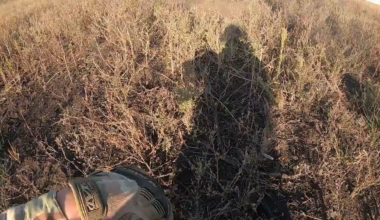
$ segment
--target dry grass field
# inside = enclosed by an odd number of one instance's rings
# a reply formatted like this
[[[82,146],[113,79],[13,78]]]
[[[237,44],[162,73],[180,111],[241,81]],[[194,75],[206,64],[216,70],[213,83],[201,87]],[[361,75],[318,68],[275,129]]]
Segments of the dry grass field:
[[[263,208],[260,202],[269,197],[286,204],[293,219],[380,219],[380,10],[374,5],[360,1],[336,0],[206,0],[202,1],[178,0],[106,0],[0,0],[0,211],[28,200],[50,190],[64,187],[71,178],[88,174],[96,169],[107,170],[119,165],[134,165],[146,170],[148,174],[160,181],[173,203],[176,219],[256,219]]]

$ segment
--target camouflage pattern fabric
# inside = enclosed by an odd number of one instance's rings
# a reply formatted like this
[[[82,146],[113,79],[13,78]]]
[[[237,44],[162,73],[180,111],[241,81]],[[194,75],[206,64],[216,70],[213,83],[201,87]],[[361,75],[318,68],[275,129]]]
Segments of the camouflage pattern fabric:
[[[121,173],[107,172],[101,172],[95,173],[87,178],[79,178],[75,179],[69,184],[74,194],[77,206],[83,220],[97,219],[134,220],[153,220],[172,219],[170,204],[159,184],[145,174],[134,169],[122,168],[114,170]]]
[[[32,200],[25,204],[18,206],[10,208],[0,215],[0,220],[44,220],[49,219],[60,220],[64,220],[67,218],[63,214],[57,202],[56,197],[56,191],[51,191],[45,194],[44,194],[37,198]]]
[[[97,172],[86,178],[77,178],[70,182],[69,184],[75,198],[76,206],[83,220],[111,219],[118,220],[173,220],[171,206],[159,184],[147,175],[139,171],[122,167],[114,170],[116,172]],[[51,191],[25,204],[8,209],[7,211],[0,215],[0,220],[45,220],[49,219],[56,220],[67,219],[59,206],[56,198],[57,192]]]

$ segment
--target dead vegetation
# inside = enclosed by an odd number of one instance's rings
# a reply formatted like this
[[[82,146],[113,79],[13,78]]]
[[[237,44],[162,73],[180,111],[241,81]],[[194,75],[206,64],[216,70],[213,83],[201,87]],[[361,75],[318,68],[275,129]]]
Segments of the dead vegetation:
[[[323,0],[319,1],[306,0],[202,1],[102,1],[98,0],[40,1],[17,0],[0,2],[0,203],[1,209],[24,202],[49,190],[64,187],[68,179],[87,174],[96,169],[107,170],[114,166],[134,164],[142,168],[161,182],[174,205],[176,219],[256,219],[264,208],[258,204],[269,196],[279,198],[286,202],[293,219],[379,219],[380,172],[379,162],[380,114],[379,97],[380,75],[379,64],[380,52],[379,11],[360,1]]]

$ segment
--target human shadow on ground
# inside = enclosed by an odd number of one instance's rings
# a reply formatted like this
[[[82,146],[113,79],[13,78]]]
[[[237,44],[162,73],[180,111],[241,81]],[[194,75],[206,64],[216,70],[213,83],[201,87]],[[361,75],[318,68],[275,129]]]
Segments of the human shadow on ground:
[[[192,116],[193,120],[187,134],[181,156],[176,163],[180,171],[176,174],[175,180],[177,187],[174,191],[174,202],[177,208],[176,219],[268,219],[290,219],[286,206],[286,201],[275,192],[270,190],[272,184],[266,174],[277,171],[280,165],[276,159],[276,153],[269,142],[270,122],[269,112],[271,104],[274,100],[268,82],[268,75],[264,64],[257,58],[245,32],[239,26],[231,25],[225,29],[220,41],[225,42],[225,47],[219,55],[207,46],[196,51],[195,59],[184,63],[186,86],[178,91],[184,109],[193,107]]]
[[[371,128],[375,130],[380,131],[380,113],[378,110],[378,100],[377,102],[379,96],[378,92],[369,81],[365,82],[360,82],[358,78],[355,77],[355,74],[347,73],[343,75],[341,82],[341,89],[344,93],[346,97],[349,104],[349,108],[353,111],[362,116],[366,124]],[[372,186],[365,190],[358,198],[360,209],[360,214],[363,219],[379,219],[380,215],[377,195],[379,194],[380,190],[379,186]]]
[[[350,108],[358,114],[363,116],[366,120],[369,126],[375,129],[380,130],[380,114],[378,111],[378,104],[377,100],[379,96],[378,95],[375,88],[369,83],[360,83],[358,79],[353,76],[353,74],[347,73],[343,75],[342,80],[341,88],[350,104]]]

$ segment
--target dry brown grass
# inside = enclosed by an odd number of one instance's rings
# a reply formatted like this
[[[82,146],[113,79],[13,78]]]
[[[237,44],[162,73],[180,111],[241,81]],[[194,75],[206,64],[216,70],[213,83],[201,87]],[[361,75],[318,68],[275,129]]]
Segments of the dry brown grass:
[[[380,59],[380,15],[378,10],[360,1],[323,0],[185,1],[131,1],[70,0],[43,1],[16,0],[0,2],[0,205],[2,209],[24,202],[44,192],[65,186],[68,179],[89,173],[95,169],[107,170],[117,165],[133,164],[141,167],[162,183],[174,205],[176,219],[254,219],[256,210],[264,194],[277,194],[284,198],[294,219],[379,219],[380,173],[379,161],[380,125]]]

